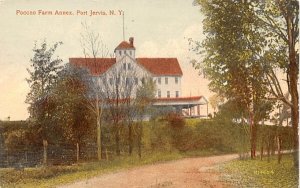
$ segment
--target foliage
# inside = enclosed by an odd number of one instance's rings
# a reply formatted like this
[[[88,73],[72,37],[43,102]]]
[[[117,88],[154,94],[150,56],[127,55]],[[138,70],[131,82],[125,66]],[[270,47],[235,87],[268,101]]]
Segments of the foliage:
[[[185,124],[185,120],[184,117],[179,114],[175,113],[169,113],[166,117],[166,121],[167,121],[169,126],[173,129],[179,129],[179,130],[183,128]]]
[[[57,79],[57,74],[61,67],[59,64],[63,61],[59,58],[53,59],[53,56],[58,46],[61,42],[56,43],[52,46],[48,46],[46,41],[41,43],[41,47],[38,47],[36,43],[33,50],[34,54],[31,60],[31,69],[27,69],[30,76],[27,80],[30,88],[30,91],[27,96],[26,101],[29,105],[29,109],[31,121],[34,122],[37,128],[37,133],[40,133],[44,139],[48,139],[55,135],[52,129],[53,125],[51,120],[53,112],[53,100],[50,96],[52,87],[56,83]]]
[[[209,86],[219,94],[223,94],[228,98],[237,100],[242,107],[249,110],[249,118],[257,122],[263,119],[267,111],[266,106],[272,105],[272,101],[282,101],[291,108],[294,144],[294,149],[298,150],[299,103],[298,88],[297,88],[299,69],[299,53],[297,49],[299,33],[299,0],[271,1],[242,1],[220,0],[212,1],[198,0],[201,10],[205,16],[204,23],[204,32],[207,38],[201,43],[196,40],[194,51],[205,56],[202,65],[196,61],[192,62],[196,68],[203,68],[211,81]],[[282,84],[286,84],[288,91],[291,96],[291,100],[285,95],[282,89]],[[249,122],[253,125],[251,129],[251,141],[255,140],[255,123]],[[277,73],[278,69],[285,74],[286,78],[283,83]],[[298,165],[298,157],[295,155],[295,165]],[[255,155],[255,144],[252,147]]]
[[[93,116],[92,116],[90,111],[88,107],[88,100],[86,96],[88,92],[88,87],[85,83],[88,73],[85,71],[67,64],[64,68],[59,74],[59,78],[56,85],[52,90],[53,94],[55,97],[55,118],[54,120],[61,129],[63,133],[63,137],[65,142],[71,142],[82,143],[84,136],[86,136],[92,132],[91,120]]]

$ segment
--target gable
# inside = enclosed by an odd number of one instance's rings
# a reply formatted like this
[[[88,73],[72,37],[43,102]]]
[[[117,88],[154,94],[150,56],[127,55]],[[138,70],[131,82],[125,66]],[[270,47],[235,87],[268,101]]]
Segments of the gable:
[[[132,45],[134,44],[129,43],[126,41],[122,41],[115,49],[115,51],[119,49],[134,49],[136,48]]]

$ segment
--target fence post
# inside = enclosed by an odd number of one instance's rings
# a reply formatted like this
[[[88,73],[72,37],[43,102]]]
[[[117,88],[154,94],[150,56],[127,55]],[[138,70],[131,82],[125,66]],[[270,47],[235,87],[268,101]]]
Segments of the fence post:
[[[25,153],[25,161],[27,165],[28,159],[28,155],[26,150]]]
[[[43,140],[43,150],[44,148],[43,155],[43,163],[46,167],[47,163],[47,148],[48,144],[47,140]]]
[[[6,149],[6,155],[7,167],[9,167],[9,156],[8,149]]]
[[[80,144],[76,143],[76,155],[77,163],[79,160],[79,145]]]

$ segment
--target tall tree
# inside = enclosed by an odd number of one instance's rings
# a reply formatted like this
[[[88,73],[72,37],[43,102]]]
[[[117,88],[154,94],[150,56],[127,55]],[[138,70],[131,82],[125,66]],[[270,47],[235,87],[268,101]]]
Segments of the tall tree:
[[[93,59],[93,63],[96,64],[96,59],[97,57],[101,57],[103,58],[108,56],[109,52],[107,47],[103,42],[99,34],[91,30],[86,23],[82,23],[82,27],[84,31],[81,35],[81,36],[80,40],[83,52],[85,58],[91,58]],[[91,79],[90,85],[92,85],[92,87],[90,87],[89,96],[93,96],[90,98],[90,102],[88,106],[93,112],[95,114],[97,127],[97,150],[98,160],[102,160],[102,142],[101,121],[103,110],[103,104],[101,98],[102,98],[100,94],[101,88],[102,87],[100,84],[99,79],[95,78],[96,79]]]
[[[40,133],[43,139],[44,153],[43,163],[47,165],[47,150],[48,140],[55,135],[52,129],[54,125],[51,123],[52,115],[52,111],[53,105],[52,100],[50,96],[51,90],[57,79],[57,73],[61,68],[60,63],[63,61],[59,58],[52,58],[59,44],[63,44],[60,42],[56,43],[52,46],[49,47],[46,42],[46,41],[42,42],[39,48],[36,43],[33,50],[35,56],[30,60],[31,64],[31,68],[27,70],[30,76],[27,80],[30,88],[30,92],[28,94],[25,102],[29,104],[29,108],[30,118],[34,123],[37,127],[38,133]]]
[[[250,2],[246,1],[218,0],[209,2],[204,0],[200,0],[201,10],[205,17],[203,22],[204,26],[204,31],[206,38],[202,43],[196,42],[195,51],[199,52],[201,46],[204,48],[204,53],[203,67],[210,80],[210,88],[214,91],[230,100],[234,101],[248,113],[243,115],[247,117],[250,127],[251,153],[251,157],[254,158],[256,149],[256,135],[258,122],[262,119],[257,113],[262,105],[266,103],[265,97],[267,90],[264,80],[264,72],[262,62],[257,54],[262,52],[261,46],[264,40],[258,33],[258,21],[255,11]],[[193,64],[197,67],[199,65]]]
[[[111,68],[109,72],[107,72],[100,78],[101,92],[102,100],[104,103],[105,109],[110,113],[108,118],[112,124],[114,133],[116,154],[120,155],[121,132],[125,125],[127,125],[129,133],[128,139],[129,145],[129,152],[131,155],[133,145],[132,140],[132,125],[134,118],[135,111],[133,106],[134,102],[133,98],[136,90],[140,81],[137,76],[137,70],[133,67],[127,71],[120,67],[115,66]]]
[[[298,166],[298,152],[299,142],[298,137],[299,115],[299,100],[297,84],[298,84],[299,64],[299,52],[297,46],[299,43],[299,0],[279,0],[273,1],[269,0],[257,5],[257,15],[260,19],[261,35],[268,39],[266,45],[265,51],[262,56],[265,61],[265,74],[270,88],[270,92],[273,99],[282,101],[291,108],[291,117],[293,130],[294,160],[295,166]],[[288,89],[289,94],[285,95],[285,91],[282,90],[282,82],[276,73],[279,68],[286,76],[285,83]],[[289,95],[291,99],[288,98]]]
[[[203,11],[207,17],[204,30],[212,32],[208,34],[207,43],[209,37],[214,44],[214,39],[210,36],[223,36],[230,40],[232,36],[239,34],[242,36],[250,36],[245,38],[247,43],[246,44],[240,43],[240,46],[247,46],[256,59],[262,62],[263,72],[264,78],[263,82],[268,88],[268,94],[266,98],[269,100],[280,100],[290,106],[292,113],[292,122],[295,154],[298,153],[298,140],[299,106],[297,84],[299,71],[298,64],[299,56],[297,48],[299,31],[298,27],[299,19],[299,4],[298,0],[284,0],[248,1],[234,1],[230,0],[224,1],[217,1],[208,2],[200,0],[198,1],[201,6]],[[291,96],[291,101],[285,96],[282,87],[283,82],[279,79],[278,70],[281,70],[286,76],[286,85]],[[234,18],[228,19],[230,15],[234,15],[238,12],[231,10],[229,5],[236,7],[238,11],[242,11],[244,14],[239,14]],[[227,26],[223,25],[217,29],[213,30],[216,24],[221,23],[226,20],[229,21]],[[234,32],[227,34],[227,29],[231,27],[240,29],[238,31],[230,30]],[[219,44],[227,52],[229,46]],[[246,17],[250,18],[242,23],[238,21]],[[298,165],[298,156],[295,155],[295,165]],[[235,53],[231,48],[228,52]],[[214,58],[214,54],[210,53],[211,57]],[[249,10],[252,16],[248,16]],[[225,10],[227,14],[223,14]],[[221,7],[226,7],[226,10]],[[243,9],[245,6],[247,10]],[[221,17],[217,14],[223,15]]]

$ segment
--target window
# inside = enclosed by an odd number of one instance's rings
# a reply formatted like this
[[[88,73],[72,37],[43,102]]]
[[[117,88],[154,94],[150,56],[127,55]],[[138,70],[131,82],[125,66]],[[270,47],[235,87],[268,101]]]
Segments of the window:
[[[109,81],[110,85],[113,85],[113,78],[110,78]]]
[[[161,84],[161,78],[159,76],[158,80],[158,84]]]
[[[136,86],[138,83],[138,78],[136,76],[134,79],[135,81]]]
[[[122,51],[120,49],[119,54],[120,55],[122,55]]]
[[[168,77],[165,77],[165,84],[168,84]]]
[[[126,63],[123,64],[123,69],[126,70]]]
[[[175,83],[178,84],[178,77],[175,77]]]
[[[127,54],[127,52],[128,51],[124,50],[124,54]]]
[[[143,85],[145,82],[145,78],[142,78],[141,81]]]
[[[128,64],[128,70],[132,69],[131,68],[131,64],[129,62]]]
[[[132,51],[130,49],[129,54],[130,52],[130,56],[132,56]]]
[[[170,91],[167,91],[167,98],[170,98]]]
[[[179,96],[179,91],[176,91],[176,98],[180,97]]]
[[[129,80],[131,79],[127,78],[126,79],[126,85],[129,85]]]
[[[161,98],[161,90],[158,90],[158,98]]]

